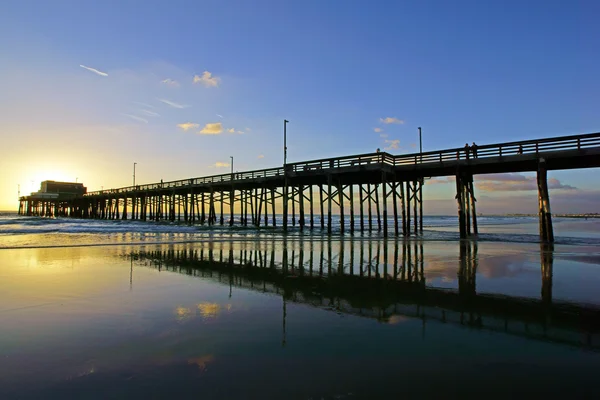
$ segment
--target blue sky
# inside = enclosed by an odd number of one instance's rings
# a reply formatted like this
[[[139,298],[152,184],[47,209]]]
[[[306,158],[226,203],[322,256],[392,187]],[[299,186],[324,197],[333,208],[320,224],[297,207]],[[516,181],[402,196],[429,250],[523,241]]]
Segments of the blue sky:
[[[138,162],[138,182],[179,179],[228,171],[229,156],[234,156],[236,170],[272,167],[282,164],[282,119],[288,119],[289,161],[375,151],[379,147],[395,154],[415,151],[418,126],[422,126],[424,151],[458,146],[474,141],[480,144],[599,131],[600,80],[597,73],[600,39],[596,24],[600,11],[600,3],[593,1],[232,1],[49,1],[5,1],[0,14],[0,91],[3,181],[0,185],[0,209],[13,208],[17,183],[29,191],[43,179],[80,179],[91,189],[130,185],[132,162]],[[561,183],[579,188],[560,195],[600,199],[591,189],[600,183],[597,170],[551,173]],[[431,200],[453,199],[451,185],[438,184],[425,192]],[[498,200],[497,211],[503,211],[502,199],[510,195],[497,187],[488,194]],[[208,124],[220,124],[220,134],[198,134]],[[396,118],[403,123],[381,123],[387,117]],[[186,123],[197,124],[185,131],[177,126]],[[82,65],[101,71],[107,76],[79,67]],[[535,192],[522,190],[519,195],[533,196]]]

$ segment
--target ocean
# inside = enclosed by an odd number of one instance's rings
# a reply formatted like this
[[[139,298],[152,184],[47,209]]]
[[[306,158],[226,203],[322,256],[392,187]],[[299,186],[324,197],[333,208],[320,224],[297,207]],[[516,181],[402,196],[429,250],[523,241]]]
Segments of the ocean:
[[[425,217],[423,235],[384,238],[374,220],[372,232],[339,235],[339,224],[331,237],[319,229],[300,231],[298,225],[285,235],[281,228],[215,227],[162,222],[50,219],[0,214],[0,399],[109,399],[166,398],[241,399],[370,399],[475,396],[497,397],[564,394],[583,398],[596,389],[600,350],[600,219],[554,218],[555,244],[539,242],[537,217],[482,216],[478,220],[480,232],[477,238],[459,240],[456,216]]]

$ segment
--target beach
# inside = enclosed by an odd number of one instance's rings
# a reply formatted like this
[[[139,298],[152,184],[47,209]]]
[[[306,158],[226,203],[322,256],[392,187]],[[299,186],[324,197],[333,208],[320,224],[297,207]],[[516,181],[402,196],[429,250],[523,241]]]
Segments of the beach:
[[[376,232],[363,236],[284,233],[276,230],[208,229],[175,224],[37,219],[13,216],[0,220],[0,316],[0,398],[133,398],[178,396],[184,398],[384,398],[467,395],[480,392],[491,398],[528,393],[549,394],[568,389],[573,395],[584,394],[595,382],[595,371],[600,363],[600,340],[596,323],[600,304],[600,238],[596,221],[562,220],[554,224],[558,242],[551,246],[535,240],[536,219],[488,221],[482,225],[480,240],[457,240],[451,218],[430,221],[422,237],[382,239]]]

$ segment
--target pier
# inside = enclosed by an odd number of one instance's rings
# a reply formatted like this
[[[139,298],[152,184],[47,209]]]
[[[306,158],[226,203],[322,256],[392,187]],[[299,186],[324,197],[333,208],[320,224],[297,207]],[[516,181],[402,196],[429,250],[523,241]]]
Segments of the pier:
[[[289,229],[322,229],[331,235],[335,217],[340,234],[380,230],[385,238],[390,234],[406,236],[423,233],[423,187],[427,179],[433,177],[455,177],[457,210],[460,238],[478,235],[477,202],[473,179],[474,175],[523,172],[537,172],[540,239],[544,242],[554,242],[547,171],[600,167],[600,133],[576,135],[478,146],[474,149],[458,148],[401,155],[380,152],[290,163],[274,168],[209,176],[90,192],[65,198],[46,198],[42,196],[24,196],[19,199],[19,214],[36,216],[183,222],[193,224],[277,227],[277,210],[281,210],[281,227],[285,232]],[[393,226],[388,226],[389,217],[393,217]]]

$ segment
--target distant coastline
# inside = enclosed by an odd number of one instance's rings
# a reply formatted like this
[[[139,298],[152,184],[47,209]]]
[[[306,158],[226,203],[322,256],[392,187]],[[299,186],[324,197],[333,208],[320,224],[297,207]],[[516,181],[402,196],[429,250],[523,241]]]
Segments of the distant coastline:
[[[585,213],[581,214],[552,214],[553,217],[570,218],[600,218],[600,213]],[[504,214],[504,216],[515,217],[536,217],[539,215],[537,214],[528,214],[516,213],[512,213],[510,214]]]

